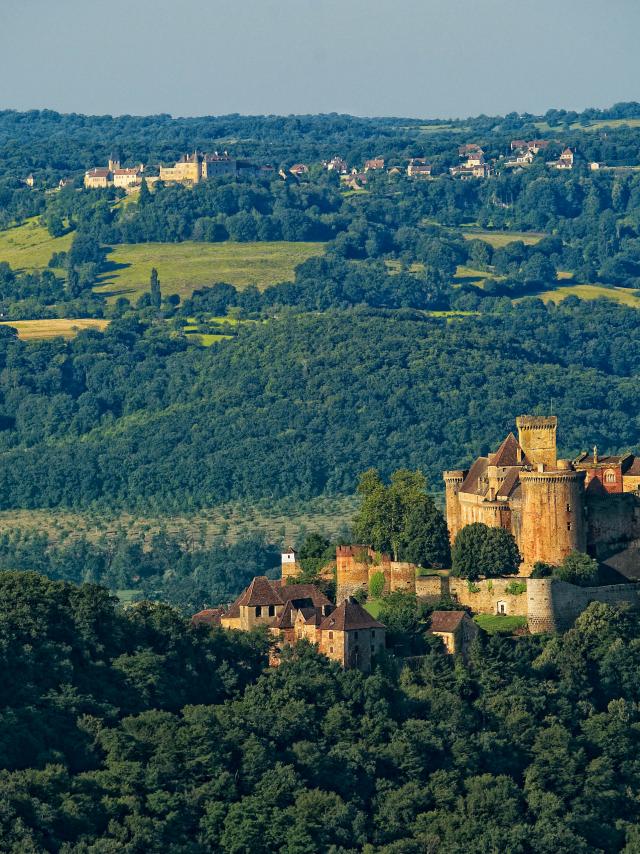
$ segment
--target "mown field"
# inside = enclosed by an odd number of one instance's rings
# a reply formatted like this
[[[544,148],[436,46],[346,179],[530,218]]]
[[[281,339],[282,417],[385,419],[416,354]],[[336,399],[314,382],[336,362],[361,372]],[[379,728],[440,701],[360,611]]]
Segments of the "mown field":
[[[84,329],[93,328],[101,330],[105,329],[109,322],[108,320],[87,318],[72,319],[66,318],[62,319],[23,320],[11,321],[1,321],[0,325],[8,326],[17,329],[18,337],[23,340],[41,340],[59,337],[72,338]]]
[[[485,230],[473,228],[463,228],[463,237],[468,240],[479,239],[489,244],[494,248],[501,248],[513,242],[521,241],[527,245],[534,245],[544,238],[546,234],[538,232],[501,231],[497,230]]]
[[[583,300],[593,300],[601,298],[613,300],[629,307],[640,308],[640,298],[630,289],[617,287],[609,288],[603,286],[590,284],[573,284],[571,285],[561,285],[551,290],[536,294],[541,299],[545,302],[559,302],[571,296],[575,296]]]
[[[254,284],[261,288],[282,281],[293,281],[295,267],[309,258],[323,254],[325,245],[321,243],[271,242],[240,243],[230,242],[211,244],[197,242],[157,243],[111,246],[108,257],[109,270],[100,277],[102,284],[95,289],[114,299],[121,295],[133,300],[149,289],[150,270],[154,267],[158,270],[163,294],[178,294],[182,297],[188,296],[197,288],[217,282],[224,282],[240,287]]]

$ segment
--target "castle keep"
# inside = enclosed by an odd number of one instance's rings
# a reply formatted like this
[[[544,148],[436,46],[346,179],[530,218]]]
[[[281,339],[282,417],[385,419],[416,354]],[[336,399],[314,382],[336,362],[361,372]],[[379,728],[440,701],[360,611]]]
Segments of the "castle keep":
[[[494,453],[477,458],[469,469],[444,472],[447,522],[452,543],[461,528],[475,522],[507,529],[513,534],[522,556],[521,574],[528,575],[537,561],[558,565],[572,550],[587,552],[625,574],[637,566],[638,544],[640,537],[640,459],[632,455],[599,457],[595,447],[591,455],[584,453],[572,461],[557,458],[557,418],[553,416],[521,416],[516,420],[518,439],[511,432]]]

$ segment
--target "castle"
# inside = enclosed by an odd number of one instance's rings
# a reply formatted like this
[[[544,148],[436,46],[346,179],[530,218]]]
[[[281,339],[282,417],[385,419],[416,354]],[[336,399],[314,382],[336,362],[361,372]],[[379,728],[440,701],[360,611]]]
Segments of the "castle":
[[[494,453],[477,458],[468,470],[444,471],[447,522],[452,543],[462,527],[475,522],[507,529],[513,534],[522,557],[521,574],[528,576],[537,561],[558,565],[572,551],[588,552],[605,564],[627,576],[637,567],[640,535],[640,459],[632,454],[617,456],[599,456],[595,447],[592,454],[583,453],[572,461],[557,458],[557,418],[553,416],[522,416],[516,419],[518,439],[511,432]]]
[[[216,151],[212,155],[196,152],[185,155],[172,167],[159,166],[159,180],[168,183],[183,183],[196,184],[215,177],[226,176],[237,177],[243,175],[253,177],[259,177],[262,173],[272,171],[268,168],[257,166],[249,162],[232,157],[226,152],[220,154]]]

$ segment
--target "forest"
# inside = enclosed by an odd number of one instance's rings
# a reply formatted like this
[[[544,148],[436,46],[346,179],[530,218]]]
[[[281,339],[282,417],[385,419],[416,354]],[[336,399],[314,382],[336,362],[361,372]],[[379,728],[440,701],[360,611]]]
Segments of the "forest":
[[[265,670],[266,639],[260,634],[194,628],[166,605],[143,605],[123,612],[103,588],[48,580],[35,573],[0,573],[0,648],[2,724],[0,731],[0,848],[7,852],[192,852],[317,854],[421,854],[425,852],[535,854],[620,852],[635,854],[640,845],[639,682],[636,664],[640,631],[637,615],[594,602],[563,637],[490,638],[481,633],[472,646],[467,664],[444,654],[440,640],[427,634],[429,612],[414,607],[411,627],[422,654],[404,662],[390,649],[370,676],[343,670],[302,643],[276,668]]]

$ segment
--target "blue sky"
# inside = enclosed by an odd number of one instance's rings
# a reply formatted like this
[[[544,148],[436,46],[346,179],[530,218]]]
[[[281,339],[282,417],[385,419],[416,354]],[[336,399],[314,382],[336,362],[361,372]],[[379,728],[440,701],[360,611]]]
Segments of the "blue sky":
[[[540,113],[552,107],[578,109],[640,99],[640,3],[636,0],[424,0],[227,0],[109,0],[0,0],[0,109],[47,108],[96,114],[147,114],[163,112],[175,115],[346,112],[358,115],[445,117],[525,111]]]

